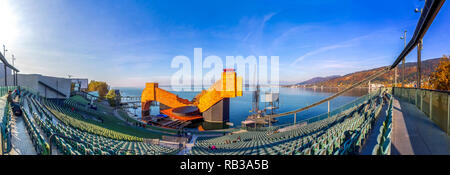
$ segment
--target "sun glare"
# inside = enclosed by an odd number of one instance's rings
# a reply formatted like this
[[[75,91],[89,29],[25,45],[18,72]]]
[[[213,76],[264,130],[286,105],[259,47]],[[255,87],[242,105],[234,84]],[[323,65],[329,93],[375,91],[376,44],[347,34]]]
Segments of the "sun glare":
[[[0,0],[0,44],[9,44],[15,42],[17,35],[18,31],[17,26],[17,17],[11,7],[8,0]]]

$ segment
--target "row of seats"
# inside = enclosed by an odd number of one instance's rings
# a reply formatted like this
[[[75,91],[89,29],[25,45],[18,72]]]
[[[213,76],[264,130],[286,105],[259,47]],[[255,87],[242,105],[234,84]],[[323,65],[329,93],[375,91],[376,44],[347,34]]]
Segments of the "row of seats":
[[[226,154],[249,155],[272,155],[276,154],[289,155],[333,154],[357,154],[364,142],[382,106],[382,96],[378,94],[367,100],[358,106],[355,106],[341,113],[323,120],[312,123],[283,132],[275,132],[271,130],[265,131],[251,131],[230,135],[212,138],[199,138],[189,154],[197,155],[210,154]],[[215,149],[210,149],[214,145]]]
[[[325,119],[321,121],[312,123],[305,126],[296,128],[288,131],[282,132],[275,132],[281,128],[273,129],[269,129],[265,131],[250,131],[236,134],[228,135],[221,137],[217,137],[215,138],[202,140],[201,138],[197,140],[201,140],[196,143],[203,144],[212,144],[221,145],[225,144],[229,145],[225,141],[240,141],[240,142],[248,140],[267,140],[276,141],[288,139],[294,137],[300,137],[314,132],[320,130],[345,116],[345,111],[344,113]]]
[[[23,115],[22,115],[25,122],[26,128],[33,144],[37,153],[40,155],[49,155],[50,153],[50,149],[49,145],[39,130],[30,117],[32,114],[30,113],[31,109],[31,108],[28,104],[29,101],[23,101],[23,98],[21,102],[23,104],[22,109]]]
[[[61,105],[61,106],[68,109],[73,108],[77,110],[87,114],[91,116],[97,117],[97,118],[101,119],[106,117],[105,114],[93,109],[86,107],[88,106],[83,105],[76,101],[71,99],[65,99],[63,105]]]
[[[87,122],[81,120],[75,116],[69,115],[75,112],[67,113],[68,110],[56,104],[49,101],[43,100],[44,101],[44,105],[43,105],[45,109],[49,110],[49,113],[53,114],[56,118],[65,124],[76,128],[107,137],[114,139],[120,140],[133,141],[137,141],[141,142],[142,138],[121,133],[104,128]],[[66,113],[63,112],[66,111]]]
[[[391,145],[392,122],[392,116],[393,102],[393,98],[391,94],[386,94],[387,101],[389,102],[388,107],[386,111],[386,118],[383,124],[380,128],[380,132],[378,136],[377,137],[377,143],[374,148],[372,152],[373,155],[390,155]]]
[[[136,155],[172,154],[178,152],[178,149],[145,143],[138,141],[133,141],[114,139],[91,132],[93,130],[84,130],[79,128],[73,127],[73,124],[63,122],[53,113],[57,110],[40,103],[45,100],[33,95],[24,95],[26,102],[33,114],[33,120],[42,130],[48,139],[53,134],[55,139],[54,142],[60,153],[68,155],[125,155],[129,154]],[[71,120],[66,120],[71,116],[67,116],[62,120],[73,121]],[[47,100],[46,104],[51,104]]]
[[[353,118],[348,118],[343,122],[338,124],[334,127],[324,130],[325,133],[321,137],[315,138],[319,145],[311,145],[312,154],[317,154],[321,155],[326,154],[343,155],[354,154],[358,154],[367,137],[369,132],[373,126],[376,117],[379,113],[382,105],[382,101],[380,97],[376,97],[368,102],[365,106],[365,109],[362,111],[356,111],[352,117]],[[305,149],[302,153],[307,154],[311,151]]]

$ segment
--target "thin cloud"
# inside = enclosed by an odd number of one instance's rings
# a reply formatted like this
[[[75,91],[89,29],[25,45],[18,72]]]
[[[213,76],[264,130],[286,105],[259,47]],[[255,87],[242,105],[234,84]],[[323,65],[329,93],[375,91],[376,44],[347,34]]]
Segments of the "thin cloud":
[[[350,40],[342,42],[338,44],[335,44],[319,48],[315,50],[309,52],[297,58],[291,65],[291,66],[295,66],[296,65],[300,62],[304,60],[305,58],[321,53],[341,48],[351,47],[355,45],[358,42],[371,36],[371,34],[367,35],[366,35],[354,38]]]
[[[279,45],[287,40],[292,39],[292,35],[297,35],[295,34],[306,32],[304,31],[310,30],[314,28],[314,26],[310,25],[300,25],[302,26],[298,26],[292,27],[287,30],[273,40],[272,44],[272,48],[275,48],[279,46]]]
[[[242,41],[244,42],[248,41],[249,38],[256,33],[257,34],[261,35],[264,28],[267,22],[275,15],[277,14],[275,13],[270,13],[266,15],[265,15],[262,20],[263,21],[259,22],[258,21],[259,25],[255,27],[257,29],[255,30],[250,31]],[[251,23],[253,23],[253,21],[248,22]],[[256,36],[259,37],[261,36]]]
[[[293,66],[304,60],[306,58],[310,56],[314,55],[328,51],[340,48],[348,47],[352,46],[349,44],[335,44],[337,45],[333,45],[322,47],[320,48],[309,52],[304,55],[297,58],[291,65]]]

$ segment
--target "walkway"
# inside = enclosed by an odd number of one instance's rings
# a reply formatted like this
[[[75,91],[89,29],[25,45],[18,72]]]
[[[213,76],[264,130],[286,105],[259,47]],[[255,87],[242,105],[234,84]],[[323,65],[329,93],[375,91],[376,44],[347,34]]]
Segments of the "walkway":
[[[181,150],[177,155],[186,155],[188,152],[189,154],[189,152],[195,144],[196,143],[196,139],[199,137],[197,135],[193,135],[191,140],[188,144],[187,142],[185,149]]]
[[[27,131],[26,124],[24,120],[23,116],[16,116],[12,115],[11,120],[11,135],[12,133],[11,140],[12,149],[9,153],[9,155],[37,155],[37,153],[29,135]],[[20,100],[17,98],[13,101],[17,102]]]
[[[393,128],[391,152],[392,155],[433,155],[437,154],[442,155],[450,155],[450,137],[435,124],[422,112],[414,105],[394,97],[393,116]]]
[[[9,155],[35,155],[37,154],[34,147],[30,137],[28,134],[27,129],[25,125],[24,119],[22,117],[12,116],[12,123],[11,130],[12,135],[11,140],[12,149]]]

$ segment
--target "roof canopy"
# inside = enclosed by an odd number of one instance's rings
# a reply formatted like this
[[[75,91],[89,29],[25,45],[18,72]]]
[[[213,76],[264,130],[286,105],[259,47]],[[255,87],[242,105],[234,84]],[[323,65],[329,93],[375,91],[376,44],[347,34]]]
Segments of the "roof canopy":
[[[2,64],[4,64],[11,69],[17,72],[20,72],[18,69],[13,66],[9,64],[5,57],[4,57],[2,53],[0,53],[0,61],[4,63]]]

